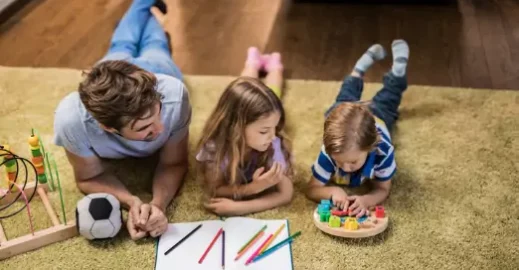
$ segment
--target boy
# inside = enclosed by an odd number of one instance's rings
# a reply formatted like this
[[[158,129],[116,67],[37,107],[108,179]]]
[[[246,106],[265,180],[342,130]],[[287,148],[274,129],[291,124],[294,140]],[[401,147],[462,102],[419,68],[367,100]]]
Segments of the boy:
[[[398,108],[400,104],[403,92],[407,89],[406,68],[409,55],[409,49],[407,43],[402,40],[395,40],[392,44],[393,62],[392,69],[384,77],[384,86],[375,96],[369,104],[359,102],[363,88],[363,82],[362,78],[367,69],[376,61],[384,58],[386,53],[382,46],[378,44],[371,46],[357,62],[353,71],[344,81],[334,105],[328,110],[324,126],[323,145],[319,155],[312,167],[312,176],[306,191],[306,196],[310,199],[318,202],[322,199],[331,199],[334,205],[342,209],[349,208],[351,214],[360,217],[366,214],[368,209],[382,202],[388,197],[391,185],[391,179],[396,171],[396,163],[394,157],[394,148],[391,142],[389,131],[398,117]],[[368,178],[374,187],[368,194],[359,196],[349,196],[340,186],[326,186],[335,174],[335,184],[351,187],[360,186]]]

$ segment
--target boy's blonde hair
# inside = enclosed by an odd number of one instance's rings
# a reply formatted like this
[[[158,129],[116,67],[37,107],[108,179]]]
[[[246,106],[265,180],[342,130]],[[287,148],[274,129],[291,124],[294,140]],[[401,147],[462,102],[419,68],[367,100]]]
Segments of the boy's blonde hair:
[[[261,118],[275,112],[280,113],[280,120],[276,128],[276,135],[281,141],[281,146],[286,161],[288,174],[292,173],[290,144],[284,132],[285,120],[285,113],[281,101],[276,94],[258,79],[246,77],[241,77],[230,83],[222,94],[215,108],[206,123],[197,146],[197,152],[199,152],[210,144],[214,144],[214,149],[210,149],[213,160],[211,165],[215,171],[215,176],[221,175],[225,177],[226,183],[235,186],[239,185],[243,177],[240,173],[240,168],[244,167],[244,156],[246,148],[245,133],[246,126]],[[271,163],[274,151],[272,145],[267,151],[260,153],[256,162],[257,167],[265,167],[265,172],[269,169],[266,165]],[[204,183],[204,187],[211,192],[221,183]],[[201,162],[200,170],[204,175],[208,164]],[[228,163],[224,171],[221,170],[226,159]]]
[[[349,150],[371,151],[377,145],[379,138],[375,124],[375,119],[366,104],[345,102],[338,105],[333,109],[325,120],[324,127],[323,143],[326,151],[329,155],[337,153],[342,153]]]

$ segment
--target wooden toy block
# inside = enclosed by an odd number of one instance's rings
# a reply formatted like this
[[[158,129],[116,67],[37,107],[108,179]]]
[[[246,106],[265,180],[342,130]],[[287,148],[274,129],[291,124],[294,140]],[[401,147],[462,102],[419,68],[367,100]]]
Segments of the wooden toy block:
[[[341,217],[347,216],[349,214],[349,210],[340,210],[336,209],[331,211],[332,215],[333,215]]]
[[[328,223],[330,227],[335,228],[337,228],[341,226],[341,224],[340,217],[335,216],[331,215],[333,216],[330,216]]]
[[[329,200],[321,200],[320,206],[321,205],[327,205],[331,207],[331,201]]]
[[[365,215],[359,218],[357,218],[357,222],[359,223],[363,223],[364,222],[368,219],[368,215]]]
[[[322,212],[324,213],[320,213],[320,221],[323,222],[328,222],[330,217],[330,212]]]
[[[359,224],[357,222],[356,218],[352,217],[348,217],[345,222],[344,227],[345,229],[350,230],[357,230],[359,228]]]
[[[375,216],[378,218],[384,218],[385,214],[384,207],[382,206],[376,206],[375,211]]]
[[[330,213],[330,209],[325,206],[319,205],[318,208],[318,212],[321,213]]]

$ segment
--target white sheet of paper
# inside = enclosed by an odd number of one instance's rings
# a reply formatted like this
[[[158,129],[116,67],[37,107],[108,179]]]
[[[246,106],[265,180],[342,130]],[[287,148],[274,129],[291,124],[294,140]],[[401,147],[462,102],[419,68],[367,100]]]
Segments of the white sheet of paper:
[[[176,223],[168,225],[168,231],[161,236],[157,247],[156,270],[176,270],[221,269],[222,247],[222,236],[219,237],[201,264],[197,263],[207,247],[222,226],[226,232],[225,251],[225,269],[229,270],[238,269],[255,270],[266,269],[293,270],[290,244],[288,244],[266,257],[258,261],[245,266],[245,262],[261,244],[283,224],[285,225],[282,231],[272,242],[269,246],[271,247],[289,236],[288,229],[288,222],[285,220],[265,220],[237,217],[221,220],[184,223]],[[237,261],[234,260],[239,249],[265,224],[267,225],[264,235]],[[202,222],[202,227],[167,255],[163,255],[166,251]]]

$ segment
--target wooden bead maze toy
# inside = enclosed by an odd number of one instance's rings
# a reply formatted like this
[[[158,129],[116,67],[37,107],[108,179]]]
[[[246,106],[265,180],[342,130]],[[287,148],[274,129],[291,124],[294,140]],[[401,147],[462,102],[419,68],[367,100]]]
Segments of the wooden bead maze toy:
[[[375,211],[371,211],[365,216],[358,218],[349,215],[349,211],[344,211],[332,206],[332,202],[329,200],[322,200],[314,212],[313,215],[314,224],[322,231],[331,235],[348,238],[362,238],[376,235],[384,231],[388,225],[388,218],[387,214],[382,206],[375,206]]]
[[[0,169],[5,166],[5,174],[0,173],[0,260],[33,250],[44,246],[70,238],[77,235],[77,231],[75,221],[71,221],[67,222],[66,218],[60,181],[56,163],[51,153],[45,151],[44,146],[40,138],[33,128],[31,135],[28,139],[29,149],[31,153],[31,161],[18,155],[7,145],[0,145]],[[30,233],[13,239],[8,239],[2,225],[1,221],[18,214],[26,209],[29,221],[29,229]],[[30,206],[36,194],[40,198],[51,221],[53,226],[49,228],[37,231],[34,230]],[[61,222],[51,204],[47,193],[55,190],[54,179],[56,180],[61,203],[61,214],[64,222]],[[6,181],[2,180],[2,175],[6,175]],[[22,203],[16,203],[21,200]]]

